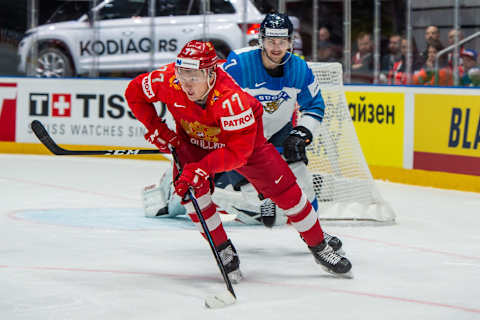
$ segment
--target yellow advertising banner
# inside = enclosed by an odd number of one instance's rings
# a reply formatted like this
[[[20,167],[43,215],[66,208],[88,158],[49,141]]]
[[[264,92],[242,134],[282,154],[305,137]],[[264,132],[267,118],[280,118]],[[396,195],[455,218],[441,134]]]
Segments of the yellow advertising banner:
[[[480,96],[453,95],[433,94],[415,94],[415,104],[414,147],[414,152],[424,152],[440,154],[480,157]]]
[[[351,116],[364,154],[368,164],[373,165],[396,167],[403,167],[403,161],[404,109],[404,93],[364,92],[346,92],[346,96]]]

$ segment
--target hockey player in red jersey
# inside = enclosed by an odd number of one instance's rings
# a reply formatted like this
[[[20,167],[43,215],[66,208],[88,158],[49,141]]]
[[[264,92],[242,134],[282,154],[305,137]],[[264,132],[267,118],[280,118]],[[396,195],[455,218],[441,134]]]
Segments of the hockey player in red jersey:
[[[173,177],[176,177],[174,184],[176,193],[184,199],[183,203],[189,216],[205,237],[192,203],[185,196],[189,187],[193,187],[203,216],[224,264],[226,270],[232,282],[238,282],[242,277],[239,267],[239,260],[236,250],[225,231],[216,207],[211,198],[212,188],[211,178],[217,173],[235,170],[249,180],[263,197],[269,198],[284,210],[292,224],[307,244],[316,262],[322,265],[327,271],[339,275],[349,275],[351,264],[348,259],[339,255],[324,241],[323,234],[316,212],[296,182],[296,178],[278,152],[264,137],[262,117],[263,107],[258,101],[240,88],[227,73],[217,66],[217,56],[211,43],[193,40],[186,44],[174,62],[149,73],[140,75],[131,81],[125,93],[126,100],[138,120],[144,124],[147,130],[146,139],[157,146],[162,151],[168,151],[169,146],[175,147],[183,169],[180,174],[174,169]],[[176,132],[172,131],[158,116],[152,103],[160,101],[164,102],[175,120]]]

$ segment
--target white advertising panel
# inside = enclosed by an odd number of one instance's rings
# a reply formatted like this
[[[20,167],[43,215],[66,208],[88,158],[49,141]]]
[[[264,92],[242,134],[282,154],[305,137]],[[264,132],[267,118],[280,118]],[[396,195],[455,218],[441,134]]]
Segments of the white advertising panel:
[[[101,80],[79,79],[15,79],[17,83],[17,93],[16,142],[38,142],[28,125],[34,120],[39,120],[44,124],[50,134],[57,143],[64,144],[119,146],[125,146],[155,148],[144,140],[145,127],[134,116],[130,110],[124,97],[124,92],[128,84],[129,80]]]

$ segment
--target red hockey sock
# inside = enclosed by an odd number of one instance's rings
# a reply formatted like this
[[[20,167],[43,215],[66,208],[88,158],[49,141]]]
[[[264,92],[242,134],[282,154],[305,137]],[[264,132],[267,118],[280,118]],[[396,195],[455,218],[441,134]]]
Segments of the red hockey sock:
[[[308,246],[314,247],[324,240],[323,231],[318,220],[318,214],[313,208],[305,195],[297,185],[294,186],[278,197],[272,198],[272,199],[280,208],[284,209],[290,223],[300,234]]]
[[[205,221],[215,246],[217,247],[228,239],[227,235],[224,229],[221,221],[220,216],[216,211],[216,206],[211,200],[210,194],[206,194],[206,195],[199,197],[197,201],[201,210],[202,215]],[[192,204],[188,202],[185,206],[187,210],[187,213],[191,219],[195,224],[200,231],[203,237],[206,239],[206,236],[204,232],[199,219]]]

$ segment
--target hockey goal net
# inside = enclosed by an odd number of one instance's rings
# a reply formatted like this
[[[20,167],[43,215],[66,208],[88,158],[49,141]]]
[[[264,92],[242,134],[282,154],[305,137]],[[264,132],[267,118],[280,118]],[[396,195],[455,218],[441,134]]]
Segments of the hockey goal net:
[[[318,131],[313,134],[314,140],[308,147],[308,156],[309,162],[308,167],[313,176],[314,189],[319,203],[319,214],[321,220],[361,220],[387,222],[395,222],[395,214],[392,208],[381,196],[377,188],[365,159],[358,140],[348,107],[343,88],[343,75],[341,63],[308,63],[319,82],[326,107],[324,119]]]

